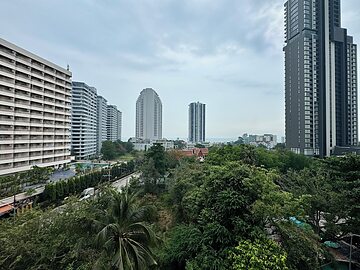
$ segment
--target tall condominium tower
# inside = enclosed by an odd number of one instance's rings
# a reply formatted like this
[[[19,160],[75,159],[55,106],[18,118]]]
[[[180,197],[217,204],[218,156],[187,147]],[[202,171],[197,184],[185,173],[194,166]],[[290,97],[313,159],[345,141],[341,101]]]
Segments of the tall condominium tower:
[[[306,155],[318,155],[322,157],[330,155],[335,146],[350,146],[358,144],[357,78],[357,47],[353,42],[353,38],[347,35],[347,30],[341,27],[340,0],[288,0],[285,4],[285,77],[286,143],[287,147],[297,153],[302,153]]]
[[[71,106],[71,72],[0,38],[0,175],[9,174],[27,170],[35,165],[41,167],[50,166],[57,167],[70,162],[70,140]]]
[[[152,88],[147,88],[142,90],[137,100],[136,105],[136,139],[151,140],[162,139],[162,103],[158,95]]]
[[[206,142],[205,141],[205,104],[203,104],[198,102],[196,103],[191,103],[189,106],[189,136],[188,138],[189,142],[198,143]]]
[[[97,100],[97,151],[98,155],[101,151],[102,145],[103,142],[107,140],[107,100],[103,97],[98,95]]]
[[[117,113],[117,136],[118,140],[120,140],[121,142],[122,138],[122,112],[118,110]]]
[[[89,159],[96,155],[97,151],[97,92],[95,88],[91,87],[86,84],[82,82],[73,82],[72,115],[72,126],[71,130],[72,142],[72,149],[73,153],[77,159]]]
[[[108,105],[107,108],[107,140],[113,141],[114,142],[121,139],[122,117],[122,113],[119,111],[115,105]]]

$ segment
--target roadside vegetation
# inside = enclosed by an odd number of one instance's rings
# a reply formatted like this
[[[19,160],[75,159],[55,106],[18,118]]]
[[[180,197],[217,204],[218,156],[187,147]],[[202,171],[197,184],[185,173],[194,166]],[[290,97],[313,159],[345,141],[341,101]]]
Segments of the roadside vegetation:
[[[142,173],[141,179],[133,180],[127,189],[120,193],[103,186],[99,195],[91,200],[79,202],[71,198],[61,211],[37,209],[14,218],[0,221],[0,265],[6,269],[133,269],[218,270],[239,269],[258,270],[267,269],[312,270],[334,261],[323,243],[336,240],[350,233],[360,234],[360,157],[351,155],[339,158],[312,159],[281,149],[270,151],[245,145],[227,146],[212,148],[203,164],[191,158],[183,158],[175,152],[167,152],[159,145],[154,145],[137,163],[137,167]]]
[[[12,196],[19,193],[24,192],[27,187],[36,185],[45,184],[48,179],[53,171],[51,168],[43,168],[34,166],[31,170],[10,175],[2,176],[0,178],[0,199],[3,198]]]
[[[109,161],[113,160],[120,159],[123,157],[127,157],[128,160],[131,156],[130,154],[133,150],[134,145],[130,142],[115,141],[115,142],[108,140],[109,141],[104,141],[102,144],[101,153],[104,160],[109,160]]]

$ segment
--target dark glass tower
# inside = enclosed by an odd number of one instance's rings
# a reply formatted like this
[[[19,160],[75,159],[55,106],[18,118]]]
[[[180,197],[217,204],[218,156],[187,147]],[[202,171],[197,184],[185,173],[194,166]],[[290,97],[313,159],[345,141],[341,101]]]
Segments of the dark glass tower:
[[[189,139],[188,137],[189,142],[198,143],[206,142],[205,141],[205,106],[207,105],[198,102],[196,103],[191,103],[189,106]]]
[[[357,81],[357,47],[353,42],[353,38],[347,35],[347,29],[341,28],[341,17],[340,0],[288,0],[285,4],[285,100],[286,122],[286,146],[294,152],[309,155],[329,156],[335,146],[348,146],[357,145],[358,141]]]

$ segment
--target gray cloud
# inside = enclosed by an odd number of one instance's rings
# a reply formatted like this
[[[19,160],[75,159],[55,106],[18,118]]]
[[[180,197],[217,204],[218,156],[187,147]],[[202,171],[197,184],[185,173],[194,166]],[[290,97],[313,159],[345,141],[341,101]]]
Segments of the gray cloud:
[[[38,0],[4,0],[1,4],[2,9],[8,11],[0,17],[0,36],[43,57],[63,66],[70,64],[74,80],[82,80],[96,87],[99,93],[115,104],[123,111],[124,133],[125,137],[134,136],[135,101],[140,91],[146,87],[152,87],[157,90],[164,104],[164,135],[168,137],[187,137],[187,103],[197,100],[207,103],[208,125],[207,129],[209,137],[236,137],[245,132],[273,132],[279,134],[284,134],[283,65],[283,0],[137,0],[133,1],[91,0],[64,0],[60,1]],[[343,1],[343,22],[357,41],[360,36],[360,27],[358,23],[360,4],[358,0]]]

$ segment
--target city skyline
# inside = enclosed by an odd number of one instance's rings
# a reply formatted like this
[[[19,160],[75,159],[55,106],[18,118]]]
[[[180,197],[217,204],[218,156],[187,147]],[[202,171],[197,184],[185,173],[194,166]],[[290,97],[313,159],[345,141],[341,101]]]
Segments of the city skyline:
[[[122,1],[111,5],[86,1],[74,5],[71,1],[64,1],[60,3],[13,1],[1,4],[10,11],[0,18],[0,23],[4,26],[0,31],[0,36],[13,43],[64,67],[69,63],[73,76],[73,80],[84,81],[96,86],[106,98],[119,107],[123,113],[123,140],[134,136],[135,110],[133,104],[140,90],[147,87],[153,87],[162,98],[164,109],[163,136],[168,138],[187,137],[187,111],[183,109],[185,105],[204,96],[201,100],[212,108],[208,113],[207,133],[209,138],[235,138],[245,132],[284,134],[284,124],[283,39],[283,5],[285,1],[207,1],[185,1],[182,6],[173,1],[167,3],[156,1],[136,5]],[[359,15],[360,3],[354,0],[342,2],[342,24],[349,29],[355,43],[359,43],[360,27],[356,22]],[[60,21],[48,16],[55,7],[64,20]],[[89,33],[89,38],[84,42],[77,33]],[[12,11],[21,13],[16,21],[11,17]],[[93,13],[98,17],[96,21],[88,23]],[[76,16],[68,15],[69,5]],[[224,17],[228,18],[219,25],[217,20]],[[43,27],[45,17],[50,27]],[[148,11],[154,16],[143,16]],[[175,11],[179,12],[179,16],[174,16]],[[138,16],[130,16],[126,14],[138,14]]]

